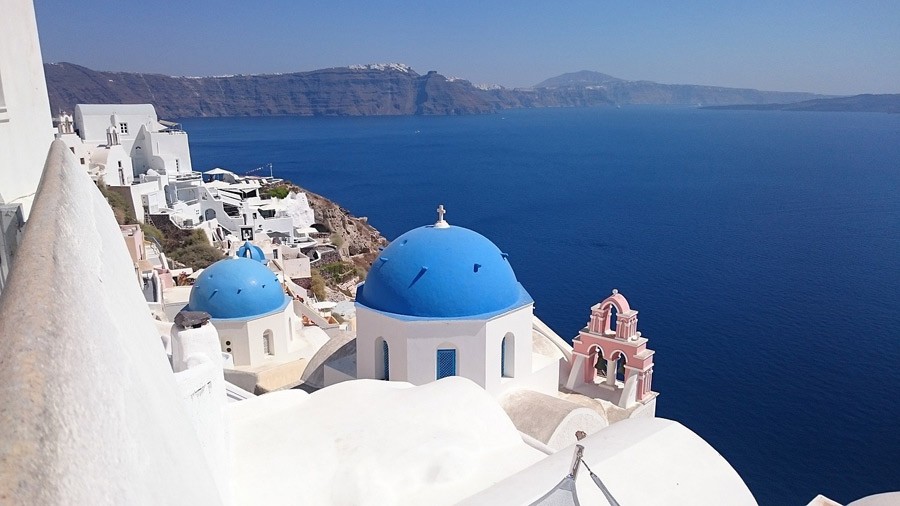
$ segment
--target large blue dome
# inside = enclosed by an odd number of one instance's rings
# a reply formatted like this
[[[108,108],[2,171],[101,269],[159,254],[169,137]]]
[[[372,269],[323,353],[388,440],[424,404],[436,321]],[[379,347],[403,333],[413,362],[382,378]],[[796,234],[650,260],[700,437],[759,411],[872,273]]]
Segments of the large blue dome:
[[[505,255],[490,240],[471,230],[455,226],[440,227],[424,226],[410,231],[400,236],[384,249],[373,264],[364,283],[358,287],[357,302],[366,307],[379,311],[406,316],[430,318],[465,318],[500,313],[533,301],[518,281]]]
[[[203,311],[209,313],[213,319],[248,319],[264,315],[284,308],[290,299],[284,292],[274,273],[258,261],[242,257],[219,260],[203,271],[193,286],[189,300],[188,309],[192,311]]]

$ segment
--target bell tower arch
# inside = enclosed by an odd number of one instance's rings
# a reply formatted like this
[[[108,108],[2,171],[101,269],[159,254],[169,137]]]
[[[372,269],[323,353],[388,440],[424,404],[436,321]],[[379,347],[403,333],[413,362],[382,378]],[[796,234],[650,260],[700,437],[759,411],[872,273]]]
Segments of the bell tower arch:
[[[656,397],[657,393],[652,391],[653,351],[647,348],[647,340],[637,329],[638,311],[631,309],[627,299],[615,289],[611,295],[592,307],[588,322],[573,342],[573,350],[570,373],[566,385],[567,389],[606,399],[625,409],[639,403],[647,403]]]

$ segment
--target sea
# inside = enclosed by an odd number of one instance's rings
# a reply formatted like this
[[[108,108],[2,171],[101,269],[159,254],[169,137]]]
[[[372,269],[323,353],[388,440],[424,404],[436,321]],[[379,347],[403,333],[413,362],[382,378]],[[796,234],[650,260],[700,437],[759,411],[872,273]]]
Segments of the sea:
[[[657,415],[681,422],[707,441],[732,464],[762,505],[802,505],[820,493],[841,502],[900,487],[900,114],[704,110],[691,107],[625,107],[515,110],[476,116],[315,118],[288,117],[184,119],[195,171],[221,167],[244,174],[272,162],[273,173],[333,200],[368,221],[390,239],[410,229],[435,222],[437,205],[444,204],[448,222],[481,232],[507,253],[518,278],[534,298],[536,315],[570,341],[588,321],[590,307],[618,289],[639,312],[639,329],[656,352],[653,390],[659,391]]]

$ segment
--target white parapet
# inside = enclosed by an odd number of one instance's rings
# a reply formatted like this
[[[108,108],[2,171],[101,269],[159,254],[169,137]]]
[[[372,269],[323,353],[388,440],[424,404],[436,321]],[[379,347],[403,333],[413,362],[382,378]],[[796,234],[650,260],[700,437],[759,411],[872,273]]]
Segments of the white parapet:
[[[156,329],[135,280],[131,260],[110,207],[61,141],[52,143],[16,263],[0,300],[0,406],[0,497],[12,504],[219,504],[223,503],[188,415]]]
[[[200,321],[179,318],[187,313],[181,313],[171,331],[172,366],[184,402],[209,465],[225,503],[230,503],[230,468],[231,452],[228,443],[230,438],[224,410],[227,400],[224,372],[224,357],[220,349],[218,333],[206,313],[199,313],[205,318]]]

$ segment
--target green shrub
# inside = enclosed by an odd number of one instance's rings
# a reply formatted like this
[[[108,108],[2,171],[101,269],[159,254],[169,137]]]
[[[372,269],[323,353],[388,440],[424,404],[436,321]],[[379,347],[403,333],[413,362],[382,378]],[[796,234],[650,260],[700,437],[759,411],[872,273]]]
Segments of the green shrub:
[[[161,230],[151,224],[141,224],[141,228],[146,238],[151,239],[149,238],[155,239],[161,246],[165,241],[165,237]]]
[[[195,269],[205,268],[224,257],[222,253],[210,244],[206,235],[202,230],[182,231],[180,230],[174,235],[178,237],[168,237],[164,243],[164,249],[167,253],[169,257],[178,262]]]
[[[98,181],[97,186],[101,193],[106,199],[112,209],[117,222],[120,225],[136,223],[136,220],[126,199],[120,194],[114,191],[109,190],[102,181]]]
[[[325,289],[326,285],[325,280],[320,272],[316,269],[311,269],[311,289],[316,298],[321,301],[326,299],[326,291]]]
[[[279,185],[267,188],[266,188],[261,191],[262,196],[272,197],[282,199],[286,198],[290,191],[290,187],[286,185]]]

